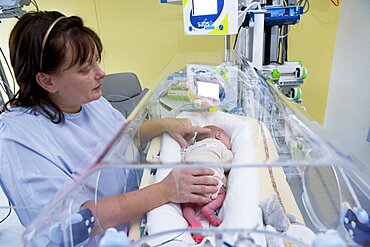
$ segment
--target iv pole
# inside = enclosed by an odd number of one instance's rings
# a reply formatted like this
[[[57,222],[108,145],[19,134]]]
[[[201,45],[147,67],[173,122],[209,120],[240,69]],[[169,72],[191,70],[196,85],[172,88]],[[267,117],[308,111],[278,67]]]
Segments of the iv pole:
[[[230,39],[230,35],[225,35],[225,55],[224,59],[226,63],[232,62],[231,61],[231,54]]]

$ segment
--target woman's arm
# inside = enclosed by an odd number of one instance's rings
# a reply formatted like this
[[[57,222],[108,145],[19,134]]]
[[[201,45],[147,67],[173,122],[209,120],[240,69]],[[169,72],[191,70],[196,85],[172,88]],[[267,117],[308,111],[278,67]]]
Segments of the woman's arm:
[[[152,120],[154,121],[143,122],[141,126],[139,131],[139,135],[141,143],[147,143],[155,137],[167,132],[179,143],[181,147],[188,147],[188,141],[193,138],[196,132],[203,133],[209,133],[210,131],[209,129],[192,125],[190,120],[185,118],[164,118],[166,119]]]
[[[90,209],[97,220],[94,229],[94,234],[110,227],[116,227],[124,224],[128,222],[132,219],[168,202],[174,202],[179,203],[188,202],[202,204],[208,203],[211,199],[203,195],[217,192],[217,180],[209,176],[213,175],[213,170],[205,168],[199,169],[173,169],[170,174],[160,182],[135,191],[110,197],[98,199],[96,205],[94,200],[85,202],[82,207]]]

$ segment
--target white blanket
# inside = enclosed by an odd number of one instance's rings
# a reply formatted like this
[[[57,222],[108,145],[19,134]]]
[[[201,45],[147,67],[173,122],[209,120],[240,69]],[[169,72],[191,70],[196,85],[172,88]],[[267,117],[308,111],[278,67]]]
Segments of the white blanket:
[[[244,228],[251,229],[257,227],[261,229],[263,226],[261,210],[259,206],[260,198],[260,192],[259,173],[257,168],[237,168],[238,164],[256,163],[257,161],[252,140],[253,134],[247,121],[257,121],[253,119],[241,117],[220,112],[207,113],[184,113],[178,116],[181,118],[189,118],[194,125],[202,126],[211,124],[216,125],[224,129],[231,135],[232,141],[232,149],[234,156],[233,165],[236,165],[229,172],[227,183],[227,192],[225,200],[220,212],[223,221],[219,228],[223,229],[232,228]],[[147,221],[146,230],[149,235],[155,234],[176,229],[186,229],[189,225],[182,215],[181,205],[173,203],[169,203],[153,210],[147,214]],[[156,237],[146,243],[152,246],[159,245],[165,243],[165,246],[192,246],[196,244],[188,231],[182,234],[176,233]],[[181,150],[177,142],[168,135],[166,133],[163,137],[160,158],[164,163],[181,161]],[[155,179],[155,183],[160,181],[171,171],[168,169],[158,169]],[[253,236],[256,243],[265,247],[265,239],[261,236]],[[232,235],[223,236],[226,241],[233,244],[238,236]],[[214,246],[214,239],[207,236],[199,246],[203,246],[206,242]],[[202,221],[203,227],[209,227],[208,223],[204,218]]]

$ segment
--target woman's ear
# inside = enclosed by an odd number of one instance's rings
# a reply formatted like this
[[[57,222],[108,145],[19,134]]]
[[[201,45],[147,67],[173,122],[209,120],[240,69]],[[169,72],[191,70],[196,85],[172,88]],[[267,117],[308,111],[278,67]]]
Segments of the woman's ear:
[[[57,92],[57,89],[55,84],[51,78],[51,76],[45,73],[39,72],[38,72],[35,77],[36,80],[39,85],[45,90],[50,93],[54,93],[53,94]]]

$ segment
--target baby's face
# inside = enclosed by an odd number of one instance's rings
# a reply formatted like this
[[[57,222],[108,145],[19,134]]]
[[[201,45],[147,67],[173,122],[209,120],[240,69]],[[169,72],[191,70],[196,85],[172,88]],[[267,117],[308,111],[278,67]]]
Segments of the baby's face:
[[[220,141],[227,147],[227,149],[231,150],[231,139],[228,135],[222,134],[221,135]]]

